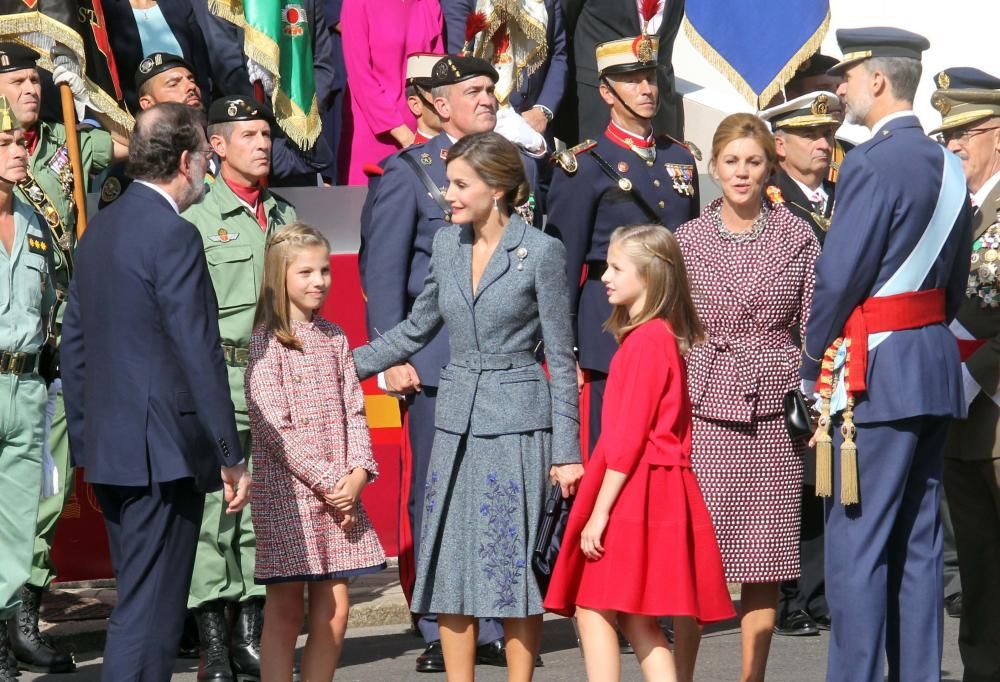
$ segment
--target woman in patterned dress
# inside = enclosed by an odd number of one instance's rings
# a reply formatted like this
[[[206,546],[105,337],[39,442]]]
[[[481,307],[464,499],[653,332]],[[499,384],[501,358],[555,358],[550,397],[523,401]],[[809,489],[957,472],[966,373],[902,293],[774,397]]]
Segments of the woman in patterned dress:
[[[520,155],[513,144],[493,132],[465,136],[450,149],[447,161],[448,191],[454,225],[439,229],[434,241],[429,274],[407,320],[353,352],[361,378],[406,361],[435,335],[442,324],[447,325],[451,360],[441,372],[435,417],[435,435],[426,481],[421,547],[411,609],[416,613],[437,613],[448,682],[474,680],[476,617],[503,618],[509,681],[531,680],[541,635],[542,597],[529,562],[549,481],[559,481],[565,496],[573,493],[580,476],[578,395],[563,245],[531,226],[512,209],[527,200],[528,187]],[[536,355],[543,343],[550,379],[546,377]]]
[[[721,121],[713,140],[711,170],[724,195],[707,206],[700,217],[681,226],[676,232],[690,276],[695,304],[707,334],[706,341],[692,349],[688,363],[693,416],[692,463],[714,523],[728,582],[741,582],[742,680],[763,680],[776,613],[780,581],[799,577],[798,547],[803,445],[788,438],[782,414],[782,396],[799,385],[800,350],[792,342],[792,328],[807,324],[819,246],[809,226],[783,206],[770,203],[762,194],[765,181],[777,165],[774,141],[766,126],[752,114],[734,114]],[[696,648],[700,633],[682,625],[678,630],[678,649]],[[678,652],[679,668],[686,657]]]

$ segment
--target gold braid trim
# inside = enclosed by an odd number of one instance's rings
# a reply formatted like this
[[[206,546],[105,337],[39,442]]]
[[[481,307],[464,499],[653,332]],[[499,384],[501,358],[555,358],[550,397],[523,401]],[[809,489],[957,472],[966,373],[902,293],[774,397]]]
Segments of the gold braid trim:
[[[272,101],[276,117],[281,123],[281,127],[291,140],[304,149],[311,149],[321,133],[321,124],[316,97],[312,98],[310,109],[307,115],[287,94],[284,90],[276,87],[273,94]]]
[[[474,39],[475,47],[471,54],[491,62],[494,55],[490,49],[493,40],[500,26],[505,23],[513,46],[514,37],[511,33],[511,24],[515,25],[520,33],[536,44],[535,48],[530,51],[520,64],[515,61],[513,66],[514,76],[511,83],[511,89],[504,92],[496,92],[497,97],[501,104],[505,104],[514,88],[520,88],[526,79],[539,69],[543,63],[548,48],[546,26],[540,23],[526,12],[519,11],[518,0],[496,0],[486,28]],[[514,50],[512,46],[510,57],[514,58]]]
[[[831,424],[830,405],[832,390],[831,386],[824,384],[820,391],[822,401],[821,406],[821,414],[818,421],[815,437],[816,463],[816,478],[815,483],[816,495],[822,497],[830,497],[832,493],[832,437],[830,431]],[[825,353],[821,368],[822,374],[831,374],[838,346],[836,342]]]
[[[846,409],[844,410],[841,431],[844,439],[840,449],[841,455],[841,504],[846,505],[856,504],[860,501],[859,494],[859,488],[857,454],[857,446],[855,442],[856,430],[853,420],[854,397],[849,394]]]
[[[722,55],[703,38],[685,14],[683,21],[684,30],[695,49],[732,84],[735,89],[756,109],[763,109],[794,75],[801,64],[819,50],[824,37],[828,30],[830,21],[830,13],[829,8],[822,22],[813,34],[788,61],[759,95],[754,90],[750,85]]]

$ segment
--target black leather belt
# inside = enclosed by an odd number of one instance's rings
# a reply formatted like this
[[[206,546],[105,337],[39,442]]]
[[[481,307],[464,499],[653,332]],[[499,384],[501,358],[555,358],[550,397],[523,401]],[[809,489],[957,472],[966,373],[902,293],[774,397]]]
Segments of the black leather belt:
[[[607,268],[607,262],[602,260],[586,260],[587,270],[587,274],[586,276],[587,280],[591,280],[600,281]]]
[[[222,347],[225,363],[230,366],[237,367],[247,367],[249,356],[249,349],[222,344]]]
[[[32,374],[36,372],[38,366],[39,354],[33,353],[2,351],[0,354],[0,374],[12,374],[17,375]]]

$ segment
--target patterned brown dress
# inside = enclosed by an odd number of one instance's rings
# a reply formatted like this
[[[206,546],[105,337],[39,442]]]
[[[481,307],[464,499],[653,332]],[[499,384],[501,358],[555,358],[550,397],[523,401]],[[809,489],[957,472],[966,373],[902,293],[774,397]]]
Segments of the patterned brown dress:
[[[799,383],[800,350],[793,343],[791,331],[796,325],[806,326],[814,283],[814,266],[820,248],[809,226],[782,206],[769,206],[762,231],[747,238],[725,232],[716,221],[721,199],[710,204],[700,217],[681,226],[676,235],[682,249],[698,313],[706,329],[707,341],[693,348],[688,359],[689,383],[693,412],[692,463],[714,523],[728,582],[778,582],[800,576],[798,548],[803,445],[791,441],[783,424],[782,397]]]
[[[338,479],[358,466],[367,470],[371,481],[377,475],[364,408],[364,399],[346,337],[340,328],[317,315],[311,323],[293,322],[294,332],[303,345],[302,351],[287,348],[261,327],[254,330],[250,343],[250,356],[245,382],[251,427],[253,464],[252,519],[257,541],[255,583],[337,579],[382,569],[385,563],[384,554],[374,529],[359,503],[356,525],[346,532],[339,527],[342,516],[322,499],[322,492],[332,490]]]

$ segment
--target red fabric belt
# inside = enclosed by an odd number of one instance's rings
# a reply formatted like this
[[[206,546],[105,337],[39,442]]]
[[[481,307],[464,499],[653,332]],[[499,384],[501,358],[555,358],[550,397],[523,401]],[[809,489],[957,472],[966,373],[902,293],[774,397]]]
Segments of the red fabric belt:
[[[870,334],[919,328],[943,322],[945,318],[945,290],[939,288],[882,297],[870,297],[853,311],[845,324],[844,333],[845,342],[849,342],[849,366],[846,373],[848,390],[853,393],[860,393],[866,390],[866,375],[868,355],[868,338]]]
[[[956,337],[961,361],[964,362],[980,348],[987,343],[987,339],[961,339]]]

